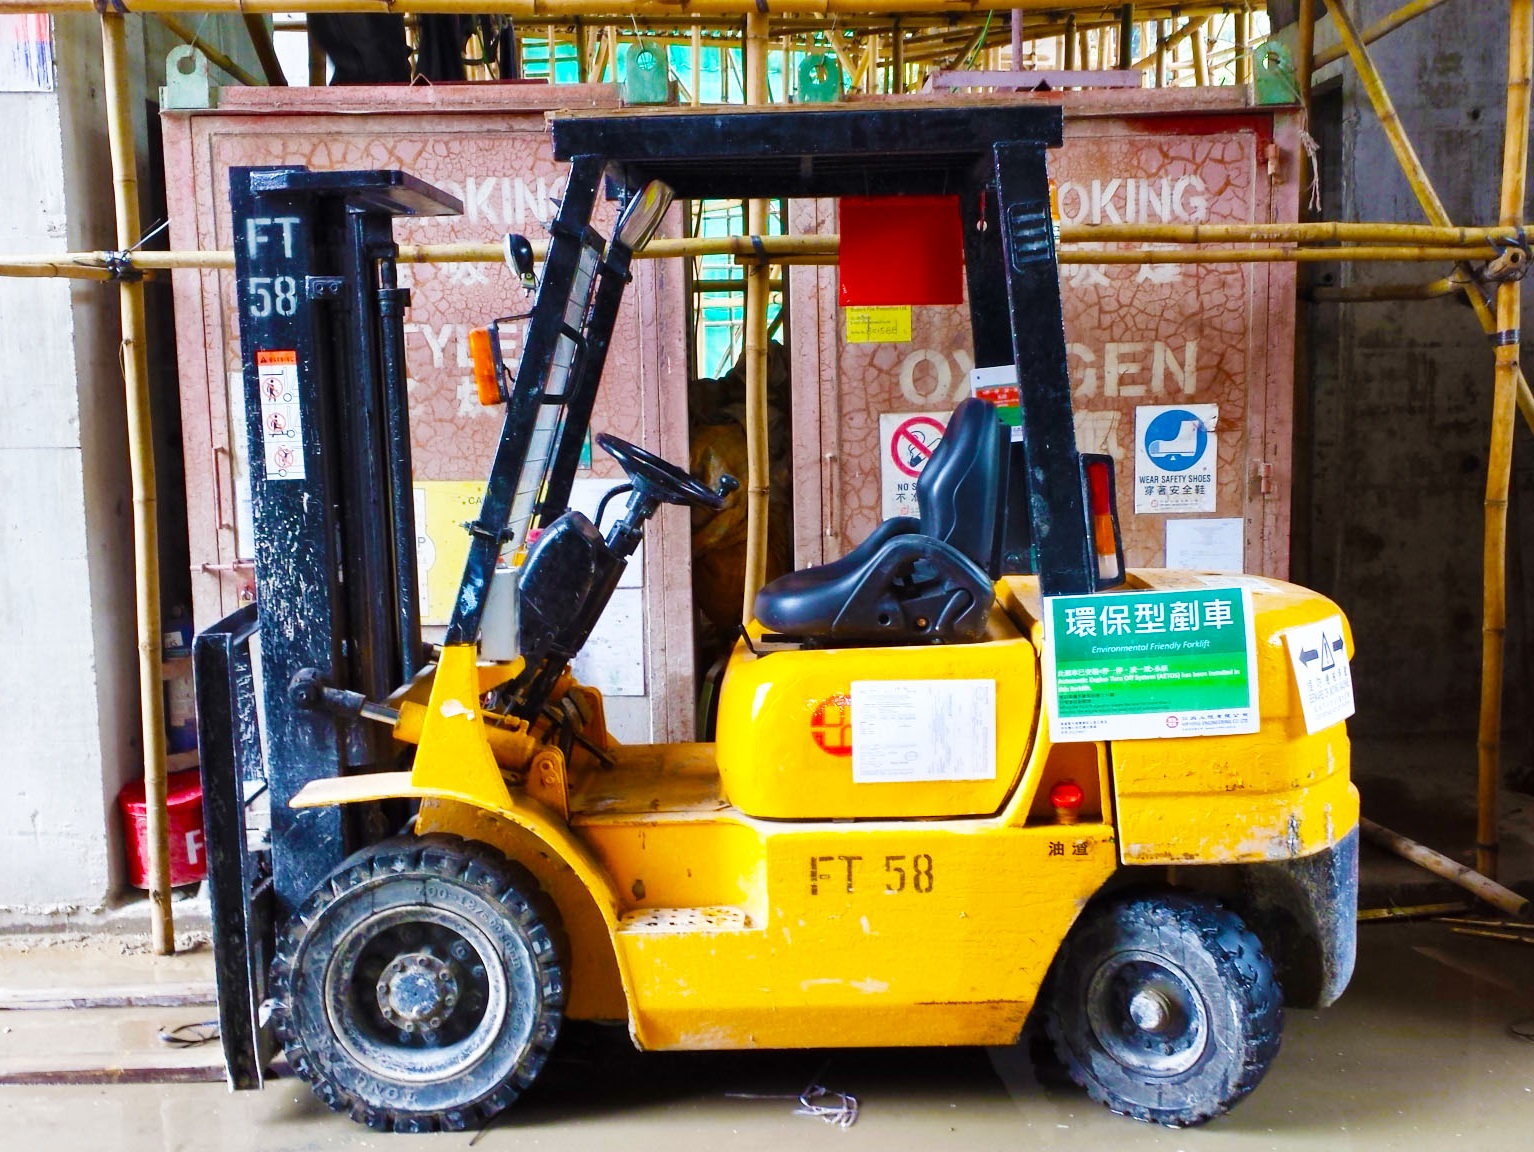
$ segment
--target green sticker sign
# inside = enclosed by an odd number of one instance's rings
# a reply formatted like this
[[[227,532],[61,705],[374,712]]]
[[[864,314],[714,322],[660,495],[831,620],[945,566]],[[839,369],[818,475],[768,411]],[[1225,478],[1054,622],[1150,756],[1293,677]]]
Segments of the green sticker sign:
[[[1045,693],[1053,741],[1112,740],[1251,733],[1260,729],[1251,591],[1235,587],[1169,591],[1120,592],[1046,599]]]

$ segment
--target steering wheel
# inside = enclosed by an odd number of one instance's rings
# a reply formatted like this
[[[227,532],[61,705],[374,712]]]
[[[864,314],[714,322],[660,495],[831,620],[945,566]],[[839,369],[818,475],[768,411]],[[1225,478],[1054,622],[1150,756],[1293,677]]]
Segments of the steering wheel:
[[[732,476],[722,477],[717,491],[712,490],[681,468],[638,446],[608,433],[596,435],[596,443],[616,460],[625,471],[637,492],[665,503],[699,507],[716,511],[723,508],[726,496],[739,486]]]

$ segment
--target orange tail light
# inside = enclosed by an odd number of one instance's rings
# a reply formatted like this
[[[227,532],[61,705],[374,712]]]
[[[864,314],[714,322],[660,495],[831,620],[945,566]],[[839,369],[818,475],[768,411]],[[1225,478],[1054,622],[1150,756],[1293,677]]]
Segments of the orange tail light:
[[[474,380],[479,401],[484,405],[492,405],[502,402],[504,398],[501,386],[496,334],[488,327],[477,327],[469,332],[469,344]]]

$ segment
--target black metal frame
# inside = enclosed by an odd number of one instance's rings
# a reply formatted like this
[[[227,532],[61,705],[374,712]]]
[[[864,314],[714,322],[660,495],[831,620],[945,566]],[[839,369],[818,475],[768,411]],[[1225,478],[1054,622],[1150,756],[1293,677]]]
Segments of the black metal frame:
[[[616,184],[635,191],[652,179],[664,180],[681,199],[953,194],[960,198],[973,337],[978,367],[1015,364],[1023,417],[1020,513],[1027,518],[1032,567],[1046,596],[1096,591],[1098,578],[1075,438],[1045,151],[1063,141],[1063,114],[1057,106],[1008,104],[903,107],[850,106],[763,111],[685,111],[570,115],[552,121],[555,155],[589,171],[601,161]]]

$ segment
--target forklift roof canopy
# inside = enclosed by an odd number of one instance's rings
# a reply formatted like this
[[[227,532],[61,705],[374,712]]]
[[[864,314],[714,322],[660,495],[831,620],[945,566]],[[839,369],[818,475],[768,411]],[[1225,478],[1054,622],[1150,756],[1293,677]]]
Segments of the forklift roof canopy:
[[[1000,141],[1058,147],[1063,137],[1063,115],[1058,105],[1006,103],[906,103],[880,107],[852,105],[740,111],[638,109],[624,112],[556,113],[552,119],[554,154],[560,161],[583,155],[607,158],[609,172],[634,189],[651,179],[663,180],[681,198],[735,198],[822,197],[958,193],[973,183],[978,165],[993,166],[992,146]]]

